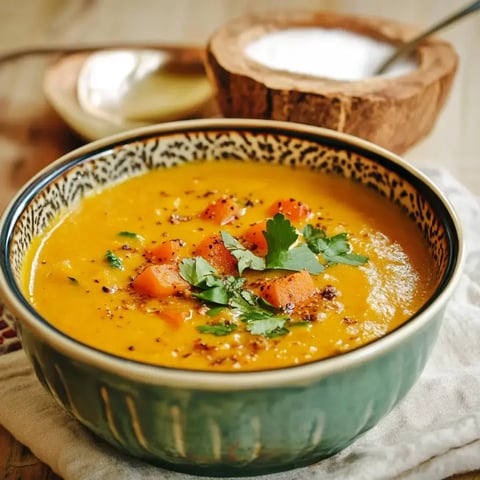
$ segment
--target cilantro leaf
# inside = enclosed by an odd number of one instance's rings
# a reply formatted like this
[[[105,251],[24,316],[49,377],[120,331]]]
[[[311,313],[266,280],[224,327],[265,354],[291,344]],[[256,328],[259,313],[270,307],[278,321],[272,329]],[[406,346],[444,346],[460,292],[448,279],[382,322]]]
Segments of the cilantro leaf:
[[[139,240],[143,240],[143,237],[140,235],[136,233],[128,231],[119,231],[117,235],[121,237],[124,237],[131,238]]]
[[[244,289],[240,291],[240,295],[241,299],[245,301],[248,305],[253,306],[258,306],[265,309],[267,304],[266,300],[264,305],[262,302],[264,300],[260,297],[256,296],[253,292],[249,290]],[[270,307],[274,308],[269,303]]]
[[[229,302],[229,306],[237,312],[242,320],[246,321],[253,318],[257,315],[269,316],[273,315],[276,311],[275,307],[263,299],[263,298],[256,295],[251,291],[246,289],[241,289],[233,295]]]
[[[343,255],[350,252],[350,246],[348,242],[346,233],[341,233],[328,238],[328,244],[327,248],[323,252],[324,257],[328,260],[330,258]]]
[[[192,285],[197,287],[201,287],[207,285],[210,277],[217,274],[216,270],[202,257],[198,256],[195,258],[187,258],[183,259],[179,266],[179,271],[182,278]],[[213,286],[212,284],[207,286]]]
[[[312,326],[312,322],[308,321],[298,321],[294,322],[290,322],[289,324],[289,327],[296,327],[301,326],[310,327]]]
[[[352,266],[359,266],[364,264],[368,261],[368,257],[357,254],[341,254],[343,255],[338,255],[326,258],[330,265],[336,264],[344,264]]]
[[[205,302],[212,303],[225,306],[229,305],[229,299],[241,289],[246,279],[242,277],[236,277],[232,276],[220,277],[215,270],[203,257],[198,256],[195,258],[187,258],[183,259],[179,266],[180,275],[188,282],[202,291],[191,294],[195,297]]]
[[[289,320],[288,316],[279,314],[276,308],[244,286],[247,278],[232,276],[220,276],[212,266],[202,257],[184,259],[180,265],[180,273],[184,279],[198,289],[192,295],[201,301],[216,305],[208,310],[208,315],[212,317],[219,314],[222,309],[228,306],[234,317],[245,323],[245,330],[254,335],[261,335],[271,338],[286,334],[290,331],[286,327]],[[288,266],[290,262],[301,261],[304,269],[305,263],[303,259],[306,251],[308,256],[314,256],[317,266],[323,267],[305,244],[289,250],[290,254],[283,256],[284,264]],[[214,335],[226,335],[238,326],[224,322],[223,323],[198,326],[198,330],[203,333],[210,333]],[[237,249],[236,241],[231,235],[225,234],[226,243]],[[292,224],[287,219],[287,226]],[[294,237],[298,236],[294,229]],[[284,218],[282,214],[280,221]]]
[[[328,265],[343,264],[354,266],[362,265],[368,261],[368,257],[357,254],[351,253],[351,246],[348,241],[348,235],[345,233],[341,233],[328,238],[324,230],[315,228],[311,225],[307,225],[303,230],[303,234],[308,247],[312,251],[317,254],[321,253]]]
[[[217,305],[219,306],[214,306],[210,308],[207,312],[207,315],[212,317],[217,315],[221,313],[225,308],[225,306],[223,305]]]
[[[298,237],[296,230],[289,220],[281,214],[276,214],[272,219],[267,220],[265,236],[268,247],[268,252],[266,258],[266,268],[299,271],[306,269],[309,273],[316,274],[321,273],[324,269],[314,252],[304,244],[292,247]]]
[[[277,213],[273,218],[268,220],[266,224],[266,230],[264,234],[268,247],[268,251],[266,259],[267,264],[274,263],[282,253],[288,250],[293,244],[297,240],[298,236],[294,227],[286,217],[279,213]]]
[[[268,264],[269,268],[276,269],[280,269],[298,271],[305,269],[312,274],[318,274],[324,271],[323,265],[319,263],[317,256],[304,244],[302,244],[297,247],[291,249],[281,255],[279,263],[273,264]]]
[[[269,315],[263,316],[260,314],[255,315],[247,317],[250,319],[246,322],[246,330],[250,332],[253,335],[263,335],[269,337],[274,336],[278,336],[279,333],[284,334],[288,333],[288,329],[284,328],[286,321],[286,319],[282,317]]]
[[[237,260],[238,262],[237,266],[240,276],[246,268],[254,270],[265,270],[265,260],[261,257],[257,256],[252,252],[246,248],[237,240],[231,235],[228,232],[222,231],[221,234],[224,245]]]
[[[204,279],[199,285],[201,288],[222,287],[225,285],[224,281],[220,277],[215,274],[210,274],[212,275],[206,275]]]
[[[309,224],[304,227],[302,233],[308,246],[314,253],[318,254],[322,252],[328,248],[329,241],[324,230],[316,228]]]
[[[250,332],[253,335],[263,335],[270,338],[288,333],[290,331],[284,327],[289,317],[275,314],[274,311],[265,309],[258,302],[254,305],[241,309],[239,317],[242,322],[246,323],[246,330]]]
[[[289,331],[287,328],[283,327],[279,327],[265,334],[268,338],[273,338],[285,335],[289,333]]]
[[[110,250],[106,250],[108,251],[105,254],[105,260],[114,268],[121,270],[125,269],[124,268],[122,260]]]
[[[193,293],[192,295],[197,298],[207,302],[214,303],[220,305],[228,305],[229,296],[227,291],[224,286],[215,286],[204,290],[198,293]]]
[[[231,333],[238,328],[238,325],[234,323],[230,323],[222,322],[224,323],[205,325],[200,325],[196,327],[199,332],[204,333],[212,334],[216,336],[223,336],[227,335]]]

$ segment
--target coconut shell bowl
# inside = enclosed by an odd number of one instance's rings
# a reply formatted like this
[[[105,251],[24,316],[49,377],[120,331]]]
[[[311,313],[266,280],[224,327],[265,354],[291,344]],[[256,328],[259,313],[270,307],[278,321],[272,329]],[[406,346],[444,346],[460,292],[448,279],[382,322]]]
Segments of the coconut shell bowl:
[[[86,145],[55,161],[24,186],[6,209],[1,220],[0,256],[0,282],[2,299],[15,317],[23,346],[41,383],[57,403],[97,436],[128,454],[170,469],[203,475],[224,476],[242,476],[271,473],[315,463],[340,451],[378,423],[406,395],[421,373],[440,329],[445,306],[459,278],[462,254],[462,243],[457,218],[443,195],[427,178],[393,154],[371,143],[342,133],[307,125],[263,120],[212,119],[170,123],[135,130]],[[61,332],[38,313],[21,288],[21,267],[33,239],[47,229],[59,213],[71,210],[89,193],[153,169],[166,169],[187,162],[233,158],[237,161],[281,163],[298,168],[308,168],[313,176],[319,172],[346,177],[378,192],[379,198],[401,207],[416,225],[428,244],[436,279],[436,289],[426,304],[402,325],[384,336],[357,349],[318,361],[284,368],[246,372],[198,371],[163,367],[122,358],[88,346]]]
[[[458,58],[452,46],[438,37],[432,36],[418,46],[409,60],[411,68],[402,69],[398,63],[385,75],[374,76],[374,71],[393,50],[419,33],[421,29],[389,19],[357,16],[333,12],[282,10],[247,15],[233,20],[220,27],[209,39],[206,62],[207,72],[215,89],[219,107],[225,117],[270,119],[306,123],[345,132],[371,141],[398,154],[402,154],[430,133],[447,99],[457,68]]]

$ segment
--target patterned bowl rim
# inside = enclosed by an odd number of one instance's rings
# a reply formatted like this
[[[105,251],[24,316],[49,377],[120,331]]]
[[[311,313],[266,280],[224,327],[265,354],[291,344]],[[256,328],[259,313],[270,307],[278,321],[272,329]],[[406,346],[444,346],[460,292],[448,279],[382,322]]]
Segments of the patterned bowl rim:
[[[155,385],[200,389],[231,390],[255,389],[307,384],[342,371],[354,368],[388,353],[424,328],[435,315],[440,314],[460,279],[464,258],[463,238],[460,222],[453,208],[442,192],[424,174],[401,158],[385,149],[365,140],[343,133],[319,127],[280,121],[249,119],[225,119],[221,118],[177,121],[135,129],[89,143],[66,154],[42,169],[21,188],[5,209],[0,220],[0,292],[6,305],[36,336],[67,357],[107,372],[135,381]],[[451,249],[446,273],[429,301],[415,314],[400,326],[379,339],[351,351],[309,363],[276,369],[244,372],[218,372],[182,369],[158,366],[123,358],[88,346],[75,340],[58,330],[41,317],[27,301],[16,284],[7,253],[16,221],[31,200],[44,186],[76,165],[102,153],[107,153],[123,145],[155,137],[190,132],[223,131],[221,130],[284,134],[312,140],[331,146],[342,147],[376,161],[394,171],[422,191],[425,196],[440,209],[445,219],[446,231]]]

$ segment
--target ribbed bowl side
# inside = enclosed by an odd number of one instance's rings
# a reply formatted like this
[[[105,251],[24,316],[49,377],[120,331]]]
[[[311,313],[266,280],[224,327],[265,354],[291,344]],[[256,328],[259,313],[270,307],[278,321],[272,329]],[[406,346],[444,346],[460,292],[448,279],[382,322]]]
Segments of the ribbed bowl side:
[[[21,328],[23,345],[31,359],[40,381],[61,406],[100,437],[130,454],[167,467],[182,471],[221,476],[249,475],[274,472],[312,463],[330,456],[349,445],[355,438],[373,426],[403,398],[420,374],[439,330],[443,312],[430,319],[423,329],[389,352],[360,364],[355,368],[334,374],[302,386],[296,385],[294,372],[291,386],[235,391],[193,390],[160,386],[132,381],[78,362],[61,354],[37,338],[27,329]]]

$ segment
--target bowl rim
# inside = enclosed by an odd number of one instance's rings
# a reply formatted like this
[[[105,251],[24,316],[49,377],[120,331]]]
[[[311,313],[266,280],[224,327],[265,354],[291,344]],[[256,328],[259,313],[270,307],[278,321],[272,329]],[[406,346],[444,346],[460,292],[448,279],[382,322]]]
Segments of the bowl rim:
[[[268,370],[229,372],[181,369],[148,364],[114,355],[86,345],[61,332],[36,313],[16,284],[12,274],[6,248],[0,248],[0,293],[4,302],[21,324],[25,324],[35,335],[61,354],[87,365],[133,381],[152,385],[223,391],[274,388],[297,385],[306,385],[331,375],[357,367],[387,353],[404,342],[427,325],[433,317],[441,312],[460,279],[464,258],[464,244],[461,223],[453,207],[445,196],[427,176],[398,156],[387,150],[370,142],[347,134],[311,125],[271,120],[214,118],[210,119],[184,120],[143,127],[107,137],[84,145],[67,153],[45,167],[23,185],[5,208],[0,219],[0,247],[7,247],[20,213],[28,206],[28,201],[42,186],[77,164],[101,153],[112,151],[115,147],[159,136],[191,131],[240,130],[299,134],[322,141],[329,141],[331,145],[343,145],[385,160],[396,170],[426,187],[429,193],[443,208],[453,227],[452,232],[448,232],[454,253],[450,258],[450,275],[439,284],[431,298],[422,309],[401,325],[380,338],[358,348],[339,355],[303,364]]]

